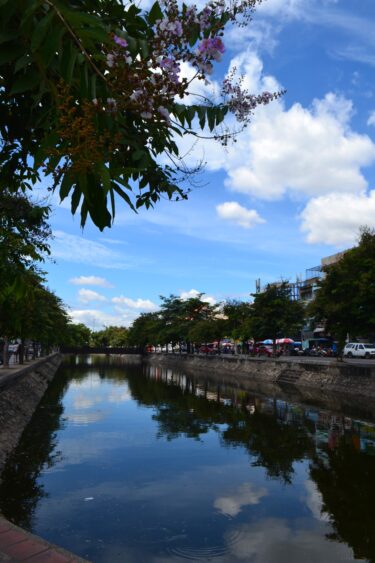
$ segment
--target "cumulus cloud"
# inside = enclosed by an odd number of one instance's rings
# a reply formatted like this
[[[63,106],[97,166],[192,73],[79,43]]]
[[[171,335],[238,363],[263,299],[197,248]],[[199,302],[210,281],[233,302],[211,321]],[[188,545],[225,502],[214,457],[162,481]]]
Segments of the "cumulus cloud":
[[[226,202],[218,205],[216,208],[218,216],[222,219],[230,221],[244,228],[248,229],[253,227],[257,224],[266,222],[261,218],[256,210],[252,209],[248,209],[242,206],[236,202],[232,201],[230,202]]]
[[[188,291],[182,291],[180,294],[180,298],[183,300],[187,300],[191,298],[194,298],[199,296],[201,292],[200,292],[195,289],[192,289]],[[214,305],[216,304],[216,300],[214,297],[204,294],[202,296],[202,300],[209,303],[210,305]]]
[[[80,277],[71,278],[68,282],[74,285],[86,285],[99,286],[105,288],[112,288],[113,286],[111,283],[104,278],[96,276],[78,276]]]
[[[196,162],[206,154],[211,155],[206,165],[209,170],[224,170],[227,175],[225,184],[228,189],[264,200],[279,200],[288,195],[302,200],[335,192],[355,193],[360,194],[367,188],[367,182],[362,172],[363,167],[371,165],[375,160],[375,145],[368,135],[355,133],[350,127],[353,110],[352,101],[332,93],[328,93],[321,99],[315,99],[308,108],[296,103],[287,109],[284,98],[256,109],[250,126],[238,136],[236,145],[224,148],[210,141],[197,143],[190,155]],[[231,60],[230,69],[236,67],[238,75],[244,75],[243,85],[249,92],[277,91],[283,88],[275,78],[263,74],[263,63],[255,53],[247,51]],[[235,124],[229,120],[230,126]]]
[[[69,311],[69,315],[74,323],[82,323],[94,330],[99,330],[106,326],[128,326],[131,322],[132,319],[128,318],[125,314],[114,315],[97,309],[87,309],[77,310],[73,310]]]
[[[332,94],[328,94],[323,100],[315,100],[309,109],[303,107],[299,104],[294,104],[289,110],[285,111],[281,102],[275,104],[271,111],[267,112],[267,108],[261,108],[254,118],[253,126],[249,128],[248,133],[240,139],[241,161],[233,161],[227,167],[228,177],[226,184],[230,189],[262,199],[269,200],[280,199],[288,193],[302,197],[310,197],[317,194],[321,195],[336,191],[351,193],[359,193],[367,187],[367,183],[361,171],[362,167],[371,164],[375,159],[375,145],[368,136],[357,134],[350,130],[349,123],[351,112],[351,102]]]
[[[82,303],[97,302],[101,302],[108,301],[106,297],[92,290],[83,288],[78,291],[78,300]]]
[[[121,296],[112,298],[112,302],[116,304],[124,305],[132,309],[146,310],[151,311],[157,309],[157,305],[150,300],[144,299],[139,298],[135,300],[124,296]]]
[[[364,193],[357,195],[351,194],[333,193],[310,200],[301,214],[302,226],[302,231],[306,233],[306,238],[309,243],[325,243],[340,246],[353,244],[357,240],[359,232],[359,227],[364,226],[375,227],[375,190],[372,190],[368,195]]]

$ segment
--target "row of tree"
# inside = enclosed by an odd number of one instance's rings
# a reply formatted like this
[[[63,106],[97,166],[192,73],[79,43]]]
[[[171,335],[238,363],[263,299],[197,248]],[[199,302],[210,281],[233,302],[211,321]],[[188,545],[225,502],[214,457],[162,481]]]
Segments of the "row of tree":
[[[49,240],[51,232],[48,222],[49,208],[32,202],[21,192],[13,193],[5,189],[0,191],[0,332],[2,339],[3,361],[6,366],[9,358],[8,351],[9,340],[16,339],[21,341],[19,353],[21,364],[23,361],[25,340],[30,340],[46,351],[59,344],[65,336],[69,319],[61,299],[46,287],[45,275],[40,266],[49,253]],[[35,345],[33,354],[38,353]]]
[[[128,344],[144,346],[148,344],[187,343],[196,342],[201,343],[218,341],[225,336],[245,342],[251,338],[259,340],[289,336],[299,336],[302,328],[307,322],[324,324],[326,332],[338,341],[339,348],[343,348],[345,341],[350,334],[352,338],[361,337],[375,339],[375,231],[367,228],[363,228],[357,246],[347,251],[339,261],[325,268],[315,299],[305,308],[301,302],[292,300],[288,282],[268,285],[262,293],[253,294],[254,302],[233,301],[212,305],[203,299],[203,294],[184,300],[174,295],[163,297],[160,311],[140,315],[129,329]]]
[[[160,311],[152,313],[146,313],[139,316],[129,329],[128,340],[130,344],[144,346],[148,344],[177,344],[183,342],[187,343],[189,348],[191,343],[206,343],[214,341],[219,341],[224,337],[230,337],[244,343],[251,338],[259,340],[270,338],[274,339],[287,334],[298,334],[304,322],[304,309],[301,303],[290,300],[290,291],[286,281],[278,285],[269,285],[264,292],[254,295],[253,303],[233,300],[213,305],[203,299],[203,294],[185,300],[173,295],[169,297],[161,297],[162,303]]]

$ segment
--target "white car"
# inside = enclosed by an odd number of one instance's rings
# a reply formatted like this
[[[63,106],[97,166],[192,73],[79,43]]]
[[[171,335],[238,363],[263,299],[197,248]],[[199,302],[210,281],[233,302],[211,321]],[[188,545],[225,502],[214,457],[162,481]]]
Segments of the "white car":
[[[375,345],[367,343],[347,343],[344,348],[344,356],[351,358],[351,357],[366,358],[366,359],[375,358]]]

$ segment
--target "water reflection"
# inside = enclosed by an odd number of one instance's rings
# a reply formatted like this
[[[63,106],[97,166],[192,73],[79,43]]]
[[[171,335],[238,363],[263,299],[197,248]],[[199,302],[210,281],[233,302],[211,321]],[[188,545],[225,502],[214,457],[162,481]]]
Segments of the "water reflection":
[[[124,367],[114,362],[93,357],[87,360],[71,358],[49,389],[14,455],[7,465],[0,488],[0,510],[13,521],[96,562],[152,562],[194,560],[277,562],[375,560],[375,486],[373,478],[375,466],[375,422],[283,399],[278,396],[264,396],[208,378],[188,375],[157,367],[144,368]]]

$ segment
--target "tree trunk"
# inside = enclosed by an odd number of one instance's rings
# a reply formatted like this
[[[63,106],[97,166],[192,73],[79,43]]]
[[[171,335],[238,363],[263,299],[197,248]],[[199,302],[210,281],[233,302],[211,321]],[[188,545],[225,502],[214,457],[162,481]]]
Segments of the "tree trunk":
[[[9,345],[9,341],[7,336],[4,337],[3,357],[3,365],[5,368],[9,367],[9,356],[8,351]]]
[[[19,352],[19,364],[22,365],[24,364],[24,340],[22,339],[20,344],[19,345],[18,354]]]

